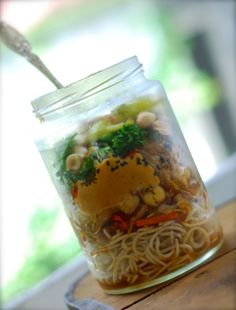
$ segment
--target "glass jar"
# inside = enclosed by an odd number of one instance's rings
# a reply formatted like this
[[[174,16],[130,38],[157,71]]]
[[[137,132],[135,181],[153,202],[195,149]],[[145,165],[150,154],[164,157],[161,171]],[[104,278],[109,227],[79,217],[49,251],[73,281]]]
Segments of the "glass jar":
[[[163,88],[159,82],[145,79],[141,65],[135,56],[69,86],[34,100],[32,104],[36,115],[42,121],[42,137],[36,142],[57,190],[64,204],[66,212],[86,257],[93,275],[106,292],[112,294],[128,293],[167,281],[196,267],[215,253],[223,243],[222,230],[215,216],[214,208],[210,204],[205,186],[202,182],[171,108]]]

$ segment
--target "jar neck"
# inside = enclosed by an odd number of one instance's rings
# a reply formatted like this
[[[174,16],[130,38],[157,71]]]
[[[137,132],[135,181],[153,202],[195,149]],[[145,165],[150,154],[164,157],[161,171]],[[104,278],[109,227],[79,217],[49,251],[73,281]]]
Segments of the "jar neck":
[[[134,56],[121,62],[89,76],[81,80],[63,88],[50,93],[36,99],[32,102],[33,110],[37,118],[41,121],[56,120],[62,117],[67,112],[71,111],[76,107],[78,111],[76,112],[85,112],[92,108],[96,108],[99,103],[93,100],[101,95],[104,100],[109,99],[109,95],[117,95],[132,87],[145,81],[145,78],[143,74],[143,69],[136,56]]]

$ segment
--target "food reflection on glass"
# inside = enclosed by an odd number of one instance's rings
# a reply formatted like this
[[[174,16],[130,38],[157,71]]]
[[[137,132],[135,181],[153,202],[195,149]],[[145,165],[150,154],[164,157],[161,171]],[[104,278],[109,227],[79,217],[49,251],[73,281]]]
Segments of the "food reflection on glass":
[[[69,217],[90,264],[91,269],[99,283],[106,291],[124,288],[149,281],[168,274],[192,262],[219,244],[222,238],[221,228],[214,216],[214,210],[208,201],[206,190],[191,159],[182,151],[185,147],[183,140],[175,123],[165,111],[163,102],[157,102],[147,97],[141,97],[132,102],[123,104],[113,109],[109,115],[105,115],[87,124],[79,126],[78,130],[65,139],[62,147],[57,150],[60,161],[57,177],[66,187],[74,207],[73,211]]]

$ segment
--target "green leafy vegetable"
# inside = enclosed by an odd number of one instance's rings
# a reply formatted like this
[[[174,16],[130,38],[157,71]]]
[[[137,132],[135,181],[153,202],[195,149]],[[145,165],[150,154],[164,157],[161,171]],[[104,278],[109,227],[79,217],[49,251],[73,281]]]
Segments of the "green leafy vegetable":
[[[119,156],[125,156],[130,152],[143,145],[144,143],[144,138],[142,130],[137,125],[133,124],[134,125],[125,125],[119,130],[117,132],[114,136],[112,140],[112,148],[114,155]]]
[[[94,178],[96,173],[96,169],[95,167],[93,157],[92,159],[91,155],[84,159],[84,160],[78,174],[78,180],[85,181],[83,182],[90,183]]]
[[[90,154],[87,158],[85,158],[79,171],[79,173],[77,173],[77,177],[76,181],[79,180],[80,180],[88,184],[92,182],[95,178],[96,174],[96,162],[102,162],[106,157],[107,159],[108,155],[111,151],[109,146],[108,146],[95,150],[92,152]]]
[[[60,160],[60,168],[56,175],[60,178],[63,183],[66,184],[66,183],[70,186],[74,179],[73,172],[70,172],[66,170],[66,159],[72,152],[73,154],[73,149],[75,145],[75,143],[74,139],[76,135],[76,133],[72,135],[65,139],[64,147],[62,150],[58,150],[58,152],[62,154]]]
[[[106,158],[108,157],[109,153],[111,153],[111,148],[108,146],[104,146],[106,147],[103,147],[93,151],[90,155],[91,158],[96,161],[101,162]]]
[[[63,178],[63,182],[67,184],[69,188],[70,190],[71,188],[74,184],[75,183],[79,180],[78,172],[76,171],[70,171],[64,170],[62,176]]]
[[[142,129],[137,125],[135,124],[130,124],[126,125],[126,123],[122,128],[115,132],[99,140],[98,143],[101,147],[106,145],[110,147],[113,154],[113,155],[118,156],[124,157],[125,156],[130,152],[143,145],[144,143],[144,137]]]
[[[65,167],[65,161],[68,156],[72,153],[73,153],[73,150],[75,145],[75,141],[74,139],[76,135],[76,133],[72,134],[74,135],[69,136],[66,140],[64,151],[62,151],[62,159],[61,157],[62,162],[64,165]]]

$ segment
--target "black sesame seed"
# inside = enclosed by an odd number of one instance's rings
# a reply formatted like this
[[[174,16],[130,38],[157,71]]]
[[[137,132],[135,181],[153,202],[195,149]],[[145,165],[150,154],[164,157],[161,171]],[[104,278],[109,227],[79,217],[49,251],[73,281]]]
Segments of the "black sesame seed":
[[[100,171],[100,169],[97,169],[96,173],[97,171],[97,175]]]
[[[110,164],[110,163],[107,159],[106,164],[108,167]]]
[[[120,160],[116,160],[117,165],[119,162],[120,164]]]
[[[165,163],[166,160],[165,159],[163,156],[160,156],[160,161],[163,163]]]

